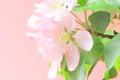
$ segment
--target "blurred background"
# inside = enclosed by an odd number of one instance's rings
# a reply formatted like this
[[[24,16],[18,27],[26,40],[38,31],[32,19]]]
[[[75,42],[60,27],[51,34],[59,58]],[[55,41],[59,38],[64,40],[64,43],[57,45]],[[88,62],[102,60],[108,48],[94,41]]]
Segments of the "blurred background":
[[[26,21],[31,14],[32,14],[32,10],[36,8],[32,5],[35,3],[40,2],[40,0],[0,0],[0,80],[50,80],[47,78],[48,66],[47,61],[43,60],[42,56],[37,52],[35,45],[35,43],[27,37],[24,35],[28,32],[29,32],[33,31],[29,28],[28,29],[27,23]],[[89,80],[102,80],[104,71],[105,71],[105,64],[101,62],[99,62],[89,78]],[[64,80],[64,78],[60,76],[53,80]],[[120,76],[117,77],[119,78],[113,79],[114,80],[120,80]]]

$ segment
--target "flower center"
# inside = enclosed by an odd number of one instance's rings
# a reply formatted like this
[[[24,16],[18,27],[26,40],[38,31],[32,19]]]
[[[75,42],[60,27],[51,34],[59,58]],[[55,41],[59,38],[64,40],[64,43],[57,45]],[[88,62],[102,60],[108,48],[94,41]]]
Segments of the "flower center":
[[[51,6],[50,7],[51,10],[57,10],[64,9],[65,5],[65,2],[64,1],[54,0]],[[68,7],[67,5],[66,8]]]
[[[63,40],[61,41],[67,44],[69,43],[70,39],[70,34],[66,32],[62,32],[60,36],[59,35],[60,40]]]
[[[58,0],[54,0],[52,5],[50,7],[51,10],[58,10],[63,7],[64,4],[63,3],[61,4]]]

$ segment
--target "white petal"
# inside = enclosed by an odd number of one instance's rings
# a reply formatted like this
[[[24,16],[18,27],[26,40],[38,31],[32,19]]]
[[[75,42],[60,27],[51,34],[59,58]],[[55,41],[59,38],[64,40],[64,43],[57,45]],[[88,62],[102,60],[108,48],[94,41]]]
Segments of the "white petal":
[[[80,57],[80,53],[78,49],[74,44],[70,43],[68,45],[68,49],[66,55],[67,64],[69,71],[71,71],[75,70],[75,69],[77,66],[79,62]]]
[[[39,29],[41,22],[42,20],[44,20],[39,17],[34,15],[31,15],[29,19],[27,21],[28,26],[31,28],[36,30]]]
[[[74,15],[71,15],[68,11],[64,11],[63,13],[62,11],[62,18],[63,22],[62,20],[64,27],[65,25],[65,29],[66,27],[68,31],[70,31],[74,29],[75,24],[75,20],[73,16]]]
[[[34,5],[37,9],[34,10],[35,13],[41,13],[48,12],[46,11],[50,8],[49,7],[46,3],[43,2],[39,4],[34,4]]]
[[[88,31],[82,30],[78,31],[74,36],[74,38],[75,38],[77,42],[80,47],[81,48],[87,51],[90,51],[93,45],[93,40],[91,35]]]

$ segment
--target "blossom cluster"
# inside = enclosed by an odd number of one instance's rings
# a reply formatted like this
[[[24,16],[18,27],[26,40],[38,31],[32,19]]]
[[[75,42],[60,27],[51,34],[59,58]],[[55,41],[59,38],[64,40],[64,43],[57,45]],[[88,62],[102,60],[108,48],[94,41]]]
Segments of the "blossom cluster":
[[[80,58],[80,52],[78,47],[73,43],[76,42],[81,49],[88,51],[90,51],[92,47],[93,43],[92,37],[88,31],[80,29],[80,30],[75,31],[76,25],[77,27],[74,16],[71,13],[72,9],[76,4],[76,0],[44,0],[44,1],[38,4],[35,4],[36,9],[34,10],[32,15],[31,16],[28,20],[28,26],[31,28],[36,30],[36,32],[34,33],[27,33],[27,35],[37,42],[37,48],[39,52],[40,53],[42,54],[44,58],[48,59],[50,62],[51,63],[49,72],[48,73],[48,77],[52,79],[56,78],[57,72],[61,70],[61,63],[63,59],[63,56],[65,56],[67,64],[68,70],[70,71],[74,71],[78,65]]]

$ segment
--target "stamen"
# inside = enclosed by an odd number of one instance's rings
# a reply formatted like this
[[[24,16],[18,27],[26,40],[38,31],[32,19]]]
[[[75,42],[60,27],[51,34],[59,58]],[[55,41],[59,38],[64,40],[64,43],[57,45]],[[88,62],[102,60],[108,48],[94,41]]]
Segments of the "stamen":
[[[59,38],[61,39],[59,40],[63,40],[61,41],[65,43],[68,44],[70,39],[70,35],[66,32],[62,32]]]

